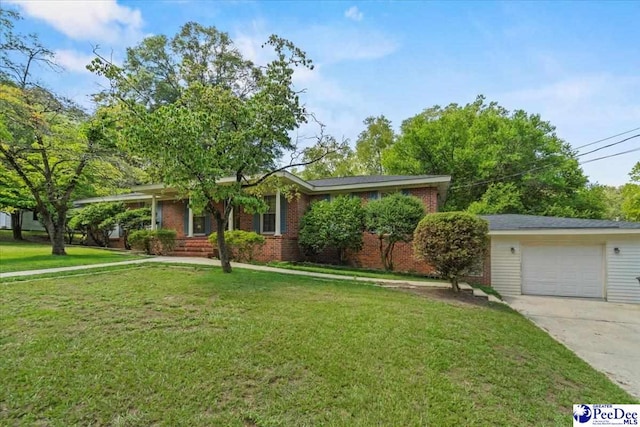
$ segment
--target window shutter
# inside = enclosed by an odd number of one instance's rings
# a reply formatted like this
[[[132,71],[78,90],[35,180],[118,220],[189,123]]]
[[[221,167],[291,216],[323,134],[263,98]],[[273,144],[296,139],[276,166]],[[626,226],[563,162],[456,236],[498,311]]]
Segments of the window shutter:
[[[161,202],[157,202],[156,209],[156,219],[157,227],[158,229],[162,228],[162,211],[163,203]]]
[[[257,233],[260,233],[260,214],[255,214],[254,213],[252,222],[253,224],[253,231]]]
[[[211,234],[212,230],[212,216],[210,213],[206,212],[205,213],[205,234],[207,235]]]
[[[184,218],[184,235],[187,236],[188,234],[189,213],[189,209],[188,202],[185,203]]]
[[[288,203],[286,197],[285,197],[281,195],[280,198],[280,226],[281,232],[282,234],[286,233],[287,217],[287,213]]]

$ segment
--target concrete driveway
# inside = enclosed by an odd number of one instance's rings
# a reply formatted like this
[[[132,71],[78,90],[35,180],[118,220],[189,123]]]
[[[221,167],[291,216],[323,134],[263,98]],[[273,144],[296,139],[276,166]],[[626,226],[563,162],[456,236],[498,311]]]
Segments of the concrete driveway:
[[[551,297],[519,296],[517,297],[504,297],[510,306],[524,315],[570,349],[596,369],[602,372],[634,396],[640,399],[640,304],[617,304],[591,300]]]

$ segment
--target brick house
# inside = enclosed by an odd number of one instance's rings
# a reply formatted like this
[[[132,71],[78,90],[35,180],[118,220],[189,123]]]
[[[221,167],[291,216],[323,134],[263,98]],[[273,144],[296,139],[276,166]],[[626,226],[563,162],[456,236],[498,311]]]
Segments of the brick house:
[[[437,175],[356,176],[305,181],[289,172],[281,172],[278,177],[288,185],[293,185],[299,195],[288,201],[279,191],[264,197],[270,210],[263,214],[250,214],[239,209],[233,212],[228,225],[230,230],[237,229],[257,232],[265,236],[267,243],[254,254],[256,260],[263,262],[278,260],[285,261],[300,261],[305,259],[298,246],[298,231],[301,218],[311,203],[318,200],[328,200],[339,195],[350,195],[361,198],[363,203],[382,197],[386,194],[397,192],[414,196],[423,201],[426,213],[436,212],[445,199],[451,176]],[[176,191],[161,184],[136,186],[130,194],[80,200],[79,205],[99,202],[120,201],[132,207],[150,206],[156,221],[153,227],[171,229],[177,231],[177,244],[173,255],[192,256],[210,256],[214,251],[206,236],[215,231],[215,222],[209,214],[196,215],[189,207],[188,200],[180,199]],[[355,266],[367,268],[382,268],[376,235],[364,233],[364,247],[360,252],[348,254],[348,262]],[[431,267],[414,259],[410,244],[398,243],[394,250],[394,262],[396,270],[429,273]],[[335,262],[337,254],[327,251],[312,260],[322,262]],[[113,246],[122,246],[121,239],[114,236]]]

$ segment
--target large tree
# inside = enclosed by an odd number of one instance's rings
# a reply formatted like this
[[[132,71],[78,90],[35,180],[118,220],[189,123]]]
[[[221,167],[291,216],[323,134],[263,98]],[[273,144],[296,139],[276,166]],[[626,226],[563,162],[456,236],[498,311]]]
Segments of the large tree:
[[[96,182],[102,185],[114,178],[121,177],[115,166],[120,163],[112,157],[114,145],[107,136],[110,123],[101,112],[91,117],[71,102],[56,95],[39,84],[34,74],[36,69],[47,69],[59,71],[52,51],[43,46],[35,35],[24,36],[13,31],[13,22],[20,17],[15,12],[0,10],[0,163],[20,180],[20,185],[27,188],[33,199],[34,205],[50,237],[53,255],[66,255],[64,235],[68,211],[74,197],[80,194],[88,195]]]
[[[336,150],[323,156],[326,151],[326,141],[321,142],[304,150],[302,159],[305,161],[310,161],[316,159],[321,159],[307,165],[299,174],[304,180],[312,180],[333,177],[340,177],[351,176],[357,174],[357,167],[355,154],[347,142],[336,144]]]
[[[517,196],[520,200],[513,205],[522,205],[520,213],[539,214],[553,214],[563,207],[563,215],[598,217],[602,215],[601,207],[584,205],[589,199],[587,180],[570,146],[556,135],[554,126],[535,115],[519,110],[511,112],[495,103],[486,103],[484,97],[480,96],[472,103],[463,106],[452,104],[446,107],[434,106],[403,122],[396,143],[382,155],[386,173],[416,174],[451,174],[452,181],[444,209],[449,210],[465,210],[472,202],[479,201],[492,184],[511,183],[512,187],[492,188],[491,198],[497,196],[496,191],[509,191],[509,197]]]
[[[391,126],[391,122],[383,115],[376,117],[370,116],[365,119],[363,123],[366,127],[365,130],[360,133],[356,142],[356,152],[355,150],[357,165],[360,173],[366,175],[381,175],[385,172],[382,163],[382,153],[393,145],[395,139],[395,135]]]
[[[622,195],[623,199],[621,208],[625,219],[631,221],[640,221],[640,162],[638,162],[630,172],[631,182],[626,184],[622,188]]]
[[[226,230],[231,209],[242,206],[249,211],[264,209],[264,203],[247,191],[264,183],[279,171],[313,162],[325,154],[330,141],[320,136],[321,151],[316,158],[298,161],[297,141],[290,137],[293,131],[310,118],[292,82],[295,67],[313,67],[303,51],[290,42],[274,35],[264,45],[273,49],[276,58],[264,66],[258,66],[244,58],[227,34],[214,28],[191,22],[186,24],[171,38],[161,35],[146,38],[138,45],[127,50],[126,60],[119,66],[98,55],[89,69],[111,80],[112,88],[101,97],[120,112],[121,145],[131,152],[148,159],[155,172],[155,178],[176,189],[189,200],[195,211],[209,211],[215,219],[218,230]],[[220,258],[224,272],[231,272],[224,232],[218,232],[217,239]],[[281,160],[286,153],[293,153],[288,163]],[[234,181],[221,184],[220,180],[232,176]]]

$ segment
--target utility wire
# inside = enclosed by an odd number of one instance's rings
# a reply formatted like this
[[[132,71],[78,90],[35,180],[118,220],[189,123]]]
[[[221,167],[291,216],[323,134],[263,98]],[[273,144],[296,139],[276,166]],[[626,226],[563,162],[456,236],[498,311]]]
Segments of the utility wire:
[[[638,127],[633,129],[614,135],[585,144],[577,147],[573,147],[573,150],[578,150],[582,148],[597,144],[598,143],[606,141],[626,134],[635,131],[640,130],[640,127]]]
[[[467,188],[485,184],[503,181],[505,179],[520,176],[528,173],[556,166],[554,165],[544,165],[521,172],[516,173],[489,180],[481,181],[473,183],[455,186],[453,186],[449,189],[454,190],[460,188]],[[592,162],[630,153],[633,152],[640,151],[640,147],[637,148],[597,158],[585,160],[578,163],[581,165]],[[630,139],[640,136],[640,134],[633,136],[609,145],[610,146],[618,144]],[[609,147],[605,146],[577,156],[578,157],[597,151],[603,148]]]
[[[627,141],[635,138],[640,137],[640,133],[635,135],[631,136],[619,141],[599,147],[587,152],[578,154],[577,153],[576,157],[581,157],[610,147],[623,143]]]
[[[604,156],[597,158],[586,160],[580,163],[580,165],[604,159],[621,155],[626,154],[633,152],[640,151],[640,147],[638,148],[637,148],[621,152],[612,154],[610,155]]]

